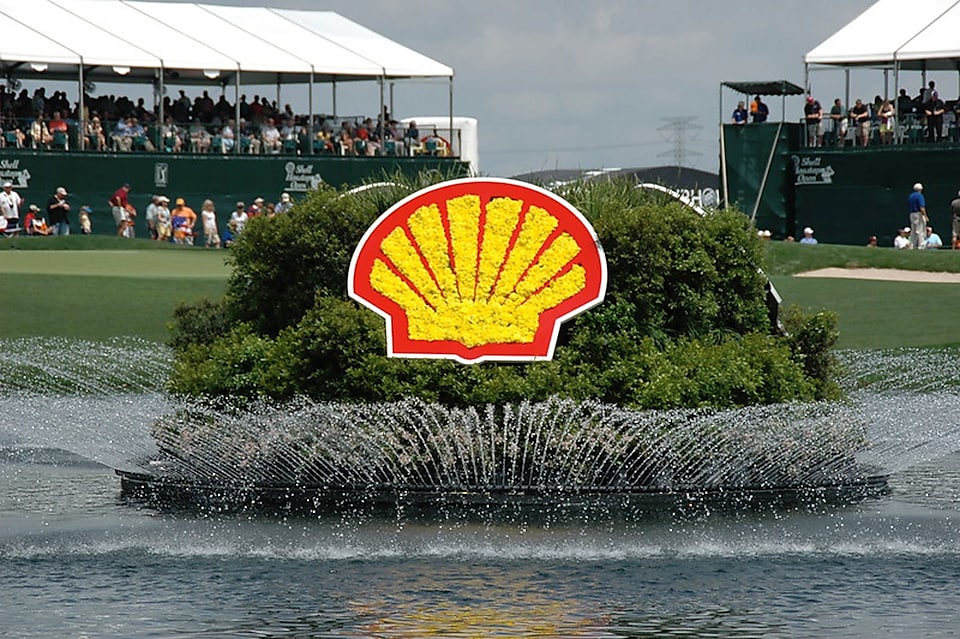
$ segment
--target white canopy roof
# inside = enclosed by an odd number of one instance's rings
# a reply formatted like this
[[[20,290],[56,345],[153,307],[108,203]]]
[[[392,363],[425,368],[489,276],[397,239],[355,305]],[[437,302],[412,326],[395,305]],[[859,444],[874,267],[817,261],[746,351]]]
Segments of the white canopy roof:
[[[453,69],[331,12],[298,11],[268,8],[114,0],[0,0],[0,18],[9,23],[0,40],[0,68],[6,76],[28,78],[75,79],[83,64],[83,78],[102,78],[112,81],[151,81],[163,72],[165,80],[180,83],[209,83],[217,77],[224,83],[239,72],[242,83],[249,84],[408,77],[453,77]]]
[[[807,65],[820,64],[824,65],[889,67],[898,66],[903,69],[924,70],[957,70],[960,65],[960,0],[924,0],[906,3],[901,0],[878,0],[875,4],[806,55],[804,60]]]

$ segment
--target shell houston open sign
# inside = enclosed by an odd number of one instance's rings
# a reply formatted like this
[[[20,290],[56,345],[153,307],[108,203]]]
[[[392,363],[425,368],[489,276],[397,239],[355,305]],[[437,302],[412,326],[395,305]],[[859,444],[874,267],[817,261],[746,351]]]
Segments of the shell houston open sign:
[[[350,296],[386,318],[388,356],[453,359],[468,364],[486,360],[533,361],[552,358],[560,323],[603,301],[607,279],[606,262],[595,231],[580,212],[557,195],[525,183],[502,179],[479,178],[449,181],[418,191],[387,210],[367,231],[353,254],[348,285]]]

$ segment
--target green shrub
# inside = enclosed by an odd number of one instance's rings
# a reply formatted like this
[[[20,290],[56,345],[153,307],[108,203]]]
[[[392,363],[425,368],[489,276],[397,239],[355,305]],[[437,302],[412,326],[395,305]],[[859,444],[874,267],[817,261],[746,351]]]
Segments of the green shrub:
[[[563,326],[553,361],[526,364],[490,363],[466,366],[447,360],[387,358],[384,320],[346,297],[347,270],[353,250],[367,228],[387,206],[420,186],[409,181],[345,198],[331,189],[318,189],[287,215],[253,220],[232,252],[234,271],[225,301],[180,309],[175,325],[186,335],[176,340],[177,363],[171,387],[180,392],[286,398],[303,394],[322,400],[391,401],[413,396],[449,405],[476,405],[562,397],[580,400],[590,399],[643,408],[743,405],[835,396],[831,348],[836,338],[835,317],[791,315],[787,338],[771,332],[762,272],[763,248],[746,218],[737,212],[721,212],[702,218],[688,208],[622,182],[571,185],[561,194],[581,210],[596,228],[609,265],[606,301]]]
[[[194,302],[182,302],[174,308],[173,319],[168,325],[169,336],[168,343],[176,352],[182,351],[193,344],[209,344],[223,336],[230,330],[232,322],[230,315],[230,309],[225,299],[214,301],[207,299],[200,299]]]

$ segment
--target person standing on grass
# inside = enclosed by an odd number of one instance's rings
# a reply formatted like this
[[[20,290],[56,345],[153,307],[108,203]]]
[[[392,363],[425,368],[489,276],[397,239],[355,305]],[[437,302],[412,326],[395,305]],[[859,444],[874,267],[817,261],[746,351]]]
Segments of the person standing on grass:
[[[62,186],[57,188],[55,192],[47,202],[47,217],[54,230],[54,234],[59,235],[70,235],[70,230],[69,219],[68,215],[71,207],[67,199],[67,190]]]
[[[125,183],[111,196],[109,203],[117,229],[117,237],[132,237],[132,218],[135,214],[135,211],[129,202],[128,196],[130,191],[130,185]]]
[[[958,196],[950,203],[952,222],[952,248],[956,249],[960,247],[960,192],[958,192]]]
[[[16,235],[15,229],[19,229],[19,210],[23,203],[21,196],[12,189],[12,183],[6,180],[3,184],[0,194],[0,211],[6,223],[4,228],[12,235]]]
[[[913,249],[923,249],[926,236],[926,227],[928,220],[922,183],[919,182],[914,184],[913,189],[908,199],[908,207],[910,226],[910,240]]]

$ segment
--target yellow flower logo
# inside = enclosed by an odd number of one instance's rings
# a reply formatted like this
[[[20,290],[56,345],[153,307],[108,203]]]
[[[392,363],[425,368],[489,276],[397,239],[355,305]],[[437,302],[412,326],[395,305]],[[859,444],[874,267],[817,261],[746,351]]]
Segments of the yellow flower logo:
[[[389,356],[443,357],[471,363],[488,359],[529,361],[551,357],[560,322],[602,300],[606,282],[606,265],[594,231],[576,209],[555,195],[528,184],[506,180],[472,179],[447,182],[421,191],[392,207],[371,226],[354,254],[349,281],[350,295],[388,319]]]

